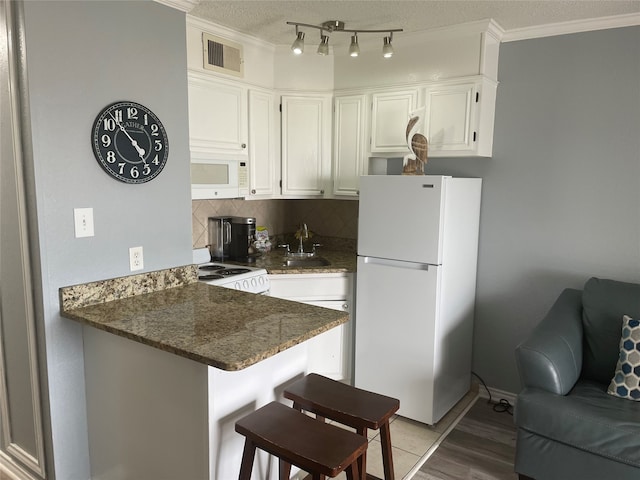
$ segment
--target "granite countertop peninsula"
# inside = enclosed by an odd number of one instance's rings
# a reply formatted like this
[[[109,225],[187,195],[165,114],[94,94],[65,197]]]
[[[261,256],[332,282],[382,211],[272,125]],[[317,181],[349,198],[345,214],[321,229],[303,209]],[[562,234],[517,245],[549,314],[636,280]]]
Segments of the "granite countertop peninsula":
[[[197,266],[188,266],[60,288],[61,316],[123,337],[224,370],[233,371],[243,369],[348,321],[347,313],[295,302],[205,284],[197,281]]]

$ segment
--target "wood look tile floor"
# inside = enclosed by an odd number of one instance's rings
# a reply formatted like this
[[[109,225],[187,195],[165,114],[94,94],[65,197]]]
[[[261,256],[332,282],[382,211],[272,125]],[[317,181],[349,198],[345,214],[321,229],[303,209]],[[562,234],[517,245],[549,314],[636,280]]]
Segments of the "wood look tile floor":
[[[442,436],[465,412],[478,398],[478,386],[474,384],[471,391],[466,395],[435,425],[431,426],[399,416],[394,416],[390,423],[391,438],[395,476],[397,480],[411,478],[410,474],[428,451],[439,441]],[[368,431],[369,445],[367,451],[367,472],[379,478],[384,478],[381,449],[379,438],[379,431]],[[339,480],[346,480],[346,475],[344,472],[335,478]],[[296,478],[306,478],[301,471]]]
[[[485,398],[479,399],[444,440],[439,447],[414,476],[412,480],[517,480],[517,475],[514,470],[516,430],[512,416],[505,412],[497,413]]]

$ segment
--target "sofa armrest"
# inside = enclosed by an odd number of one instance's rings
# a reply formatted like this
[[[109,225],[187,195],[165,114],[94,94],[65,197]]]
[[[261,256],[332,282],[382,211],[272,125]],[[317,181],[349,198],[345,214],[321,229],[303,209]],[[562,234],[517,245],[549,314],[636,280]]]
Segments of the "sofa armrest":
[[[582,299],[580,290],[570,289],[565,289],[558,298],[542,321],[536,326],[528,338],[516,348],[516,361],[521,380],[524,386],[537,388],[561,395],[567,394],[574,386],[580,375],[582,367],[582,344],[583,340],[582,311]]]

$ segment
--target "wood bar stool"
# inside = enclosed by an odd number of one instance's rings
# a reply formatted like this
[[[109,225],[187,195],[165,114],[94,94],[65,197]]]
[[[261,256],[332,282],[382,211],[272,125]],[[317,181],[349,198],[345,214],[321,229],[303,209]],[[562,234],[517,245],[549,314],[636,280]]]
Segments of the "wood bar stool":
[[[357,433],[366,437],[368,429],[380,430],[380,436],[385,480],[395,480],[389,425],[390,418],[399,408],[399,400],[397,399],[353,387],[317,374],[312,373],[297,381],[284,390],[284,397],[293,401],[294,409],[315,413],[318,419],[323,421],[327,418],[355,429]],[[362,480],[375,477],[366,473],[366,451],[358,461],[360,473]]]
[[[302,413],[277,402],[272,402],[236,422],[235,431],[246,437],[240,471],[239,480],[249,480],[251,476],[256,447],[279,458],[279,480],[289,480],[291,463],[311,474],[313,479],[317,480],[324,476],[335,477],[344,470],[348,480],[359,480],[358,460],[366,451],[368,441],[366,437],[328,424],[322,423]]]

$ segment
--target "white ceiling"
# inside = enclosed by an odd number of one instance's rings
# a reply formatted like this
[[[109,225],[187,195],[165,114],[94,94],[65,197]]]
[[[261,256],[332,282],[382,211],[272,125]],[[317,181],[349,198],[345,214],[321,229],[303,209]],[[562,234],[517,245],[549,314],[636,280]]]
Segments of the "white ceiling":
[[[263,0],[190,0],[197,4],[188,13],[192,15],[278,45],[290,44],[294,37],[294,27],[285,24],[290,21],[318,25],[327,20],[343,20],[347,29],[370,29],[403,28],[407,33],[492,18],[506,31],[570,21],[640,13],[640,0],[490,0],[422,0],[418,1],[402,0],[391,1],[367,0],[289,0],[283,1]],[[307,35],[316,34],[317,30],[307,31]],[[335,44],[337,39],[332,38],[331,43]],[[343,33],[340,37],[349,37]]]

